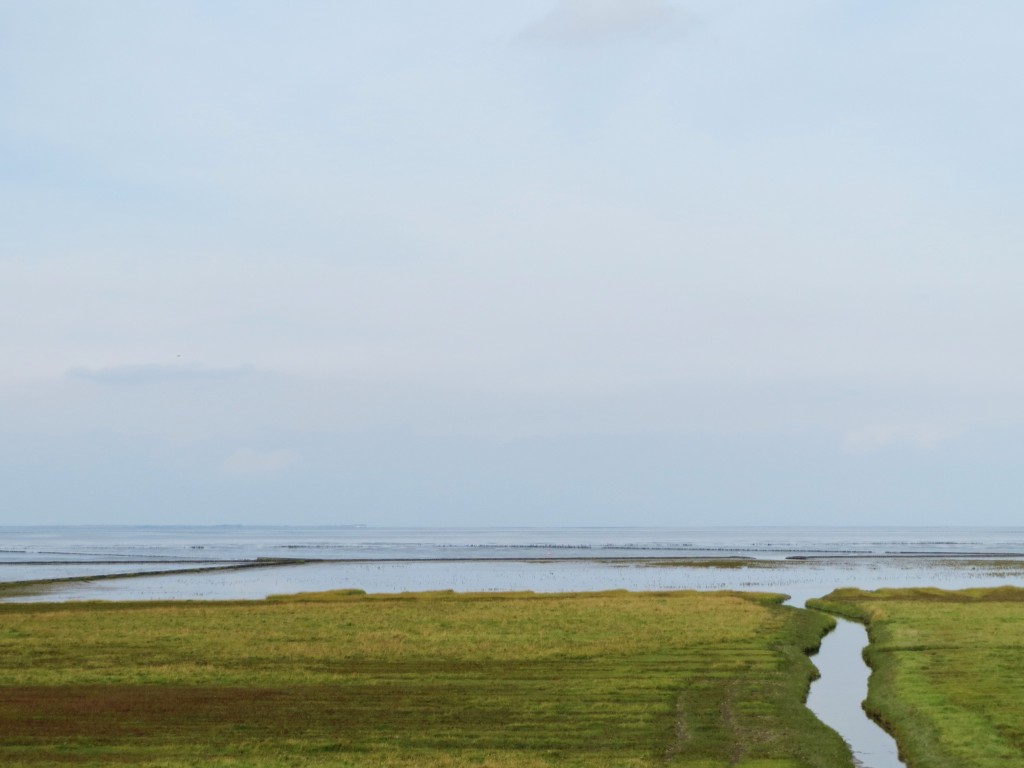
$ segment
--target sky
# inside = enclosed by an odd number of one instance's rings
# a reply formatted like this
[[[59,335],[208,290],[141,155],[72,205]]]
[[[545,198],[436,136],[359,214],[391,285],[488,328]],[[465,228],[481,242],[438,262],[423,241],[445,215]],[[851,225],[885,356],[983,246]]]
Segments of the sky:
[[[1024,100],[1020,88],[1024,6],[1015,2],[809,0],[522,0],[513,3],[401,0],[194,0],[0,0],[0,524],[679,525],[1002,525],[1018,523],[1024,499],[1024,258]]]

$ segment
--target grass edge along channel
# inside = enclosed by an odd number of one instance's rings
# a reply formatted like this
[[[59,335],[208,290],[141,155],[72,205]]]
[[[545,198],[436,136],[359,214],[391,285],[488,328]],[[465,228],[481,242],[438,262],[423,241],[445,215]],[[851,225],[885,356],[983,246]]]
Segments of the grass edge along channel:
[[[815,670],[808,656],[835,622],[829,616],[780,604],[783,596],[742,592],[454,593],[364,594],[355,589],[244,601],[97,602],[0,604],[0,762],[7,766],[76,765],[401,766],[491,766],[685,766],[689,768],[850,768],[852,756],[841,739],[803,705]]]
[[[1002,587],[949,591],[931,588],[875,590],[839,589],[820,599],[810,600],[807,606],[865,623],[871,641],[863,654],[872,671],[864,710],[895,737],[908,768],[991,768],[1024,764],[1024,680],[1019,673],[1024,664],[1024,588]]]

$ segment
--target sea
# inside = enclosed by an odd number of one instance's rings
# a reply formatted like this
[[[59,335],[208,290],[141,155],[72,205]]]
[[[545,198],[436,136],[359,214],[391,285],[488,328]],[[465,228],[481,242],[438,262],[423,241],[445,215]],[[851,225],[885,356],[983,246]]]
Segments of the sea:
[[[867,588],[932,586],[950,589],[1024,584],[1024,527],[466,527],[278,526],[0,526],[0,583],[62,579],[41,590],[9,594],[4,601],[131,600],[215,600],[262,599],[269,595],[337,589],[361,589],[371,593],[447,590],[462,592],[511,591],[696,590],[746,590],[784,593],[796,604],[843,586]]]

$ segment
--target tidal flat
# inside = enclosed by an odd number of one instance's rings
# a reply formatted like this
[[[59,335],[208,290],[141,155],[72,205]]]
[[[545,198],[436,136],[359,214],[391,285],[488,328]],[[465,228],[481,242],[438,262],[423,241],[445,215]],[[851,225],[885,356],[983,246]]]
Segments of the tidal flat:
[[[814,668],[808,656],[834,621],[828,616],[783,605],[781,596],[755,593],[652,592],[456,594],[452,592],[378,595],[345,590],[251,601],[34,603],[0,605],[0,758],[4,765],[53,765],[450,766],[653,766],[772,768],[851,768],[848,746],[803,706]]]
[[[1024,596],[1024,588],[1002,587],[953,591],[926,588],[877,590],[841,589],[809,603],[812,607],[866,623],[871,643],[864,655],[872,670],[865,710],[895,736],[906,764],[915,768],[999,768],[1024,765]]]
[[[0,565],[0,582],[22,580],[21,585],[0,588],[0,602],[12,601],[149,600],[260,600],[272,594],[330,590],[340,587],[356,587],[375,594],[453,589],[460,592],[519,591],[546,592],[692,590],[710,591],[737,590],[790,594],[796,606],[839,587],[855,585],[867,589],[889,586],[935,586],[950,589],[1024,583],[1024,561],[1017,559],[995,559],[912,556],[820,556],[797,559],[649,558],[479,559],[475,560],[425,559],[358,561],[266,558],[240,567],[224,561],[217,567],[178,564],[174,570],[165,565],[162,572],[68,577],[53,566]],[[23,579],[35,575],[30,586]]]

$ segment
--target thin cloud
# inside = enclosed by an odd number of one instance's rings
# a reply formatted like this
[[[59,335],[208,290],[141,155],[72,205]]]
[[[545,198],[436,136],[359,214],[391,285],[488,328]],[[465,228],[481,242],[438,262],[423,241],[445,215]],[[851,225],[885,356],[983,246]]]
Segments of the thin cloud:
[[[239,475],[260,475],[275,474],[296,463],[300,457],[298,453],[289,449],[263,451],[247,448],[236,451],[226,458],[222,466],[226,472]]]
[[[691,15],[667,0],[559,0],[554,9],[544,17],[526,28],[519,37],[523,43],[572,47],[586,47],[607,45],[639,39],[674,39],[687,32],[693,20]]]
[[[905,446],[923,450],[933,450],[953,435],[951,430],[930,423],[912,424],[877,423],[849,431],[843,439],[843,448],[850,453],[861,454],[896,446]]]
[[[148,364],[99,368],[76,367],[69,370],[65,377],[72,380],[84,380],[112,386],[150,386],[159,384],[234,380],[255,374],[251,367],[225,368],[207,368],[199,366]]]

